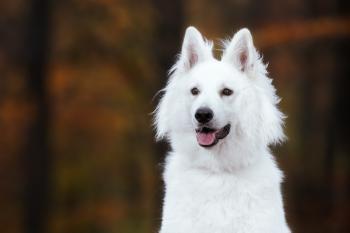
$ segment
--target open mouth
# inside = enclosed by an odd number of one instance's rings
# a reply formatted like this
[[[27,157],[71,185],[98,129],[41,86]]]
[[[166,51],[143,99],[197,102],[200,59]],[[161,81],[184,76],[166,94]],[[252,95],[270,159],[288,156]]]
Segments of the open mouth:
[[[196,136],[198,144],[203,147],[211,147],[217,144],[219,140],[223,139],[224,138],[229,134],[230,130],[230,124],[227,124],[227,125],[220,129],[213,129],[206,126],[201,127],[197,129],[196,130]]]

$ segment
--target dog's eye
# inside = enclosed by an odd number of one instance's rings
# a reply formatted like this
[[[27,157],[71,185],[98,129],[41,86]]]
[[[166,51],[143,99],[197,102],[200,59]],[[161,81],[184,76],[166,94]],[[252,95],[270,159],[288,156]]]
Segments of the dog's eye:
[[[195,87],[191,89],[192,96],[193,95],[198,95],[200,91],[199,90],[199,89]]]
[[[221,91],[221,94],[225,96],[229,96],[232,95],[233,91],[231,89],[225,88]]]

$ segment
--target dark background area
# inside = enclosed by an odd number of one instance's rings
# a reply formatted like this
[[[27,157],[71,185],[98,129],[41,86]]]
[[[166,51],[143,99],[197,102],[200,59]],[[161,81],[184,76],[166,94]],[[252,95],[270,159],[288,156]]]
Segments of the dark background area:
[[[159,226],[162,194],[161,167],[167,144],[154,142],[150,115],[158,101],[153,95],[166,83],[166,75],[180,49],[185,28],[193,24],[206,36],[217,43],[219,38],[228,38],[241,27],[247,27],[252,31],[256,46],[270,65],[268,70],[282,99],[281,108],[287,115],[286,130],[289,140],[284,144],[273,149],[286,177],[283,188],[288,221],[294,233],[350,233],[350,147],[349,136],[350,20],[349,1],[343,0],[271,0],[173,1],[151,0],[130,1],[122,0],[30,0],[0,1],[0,228],[3,233],[80,233],[128,233],[155,232]]]

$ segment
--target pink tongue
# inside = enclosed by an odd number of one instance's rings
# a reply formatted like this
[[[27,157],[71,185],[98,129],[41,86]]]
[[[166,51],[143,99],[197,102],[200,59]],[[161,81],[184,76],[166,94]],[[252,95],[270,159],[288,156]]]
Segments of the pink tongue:
[[[210,132],[212,133],[198,133],[196,134],[198,143],[201,145],[210,145],[214,143],[215,139],[215,132]]]

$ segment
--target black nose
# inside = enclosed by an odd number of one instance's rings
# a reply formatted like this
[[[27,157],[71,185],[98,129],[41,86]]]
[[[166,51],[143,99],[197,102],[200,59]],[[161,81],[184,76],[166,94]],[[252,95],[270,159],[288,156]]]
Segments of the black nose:
[[[212,110],[210,108],[204,107],[203,108],[199,108],[196,112],[195,114],[195,118],[196,118],[198,122],[203,124],[208,123],[211,119],[212,121],[213,115],[214,115]]]

